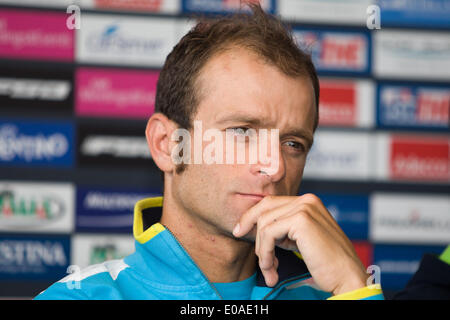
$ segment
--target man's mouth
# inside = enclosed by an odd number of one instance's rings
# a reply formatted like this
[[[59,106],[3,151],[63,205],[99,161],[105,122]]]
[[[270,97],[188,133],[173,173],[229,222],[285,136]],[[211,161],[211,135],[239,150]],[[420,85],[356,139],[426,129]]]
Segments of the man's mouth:
[[[236,194],[242,197],[250,199],[259,201],[263,199],[263,198],[268,195],[263,194],[251,193],[238,193]]]

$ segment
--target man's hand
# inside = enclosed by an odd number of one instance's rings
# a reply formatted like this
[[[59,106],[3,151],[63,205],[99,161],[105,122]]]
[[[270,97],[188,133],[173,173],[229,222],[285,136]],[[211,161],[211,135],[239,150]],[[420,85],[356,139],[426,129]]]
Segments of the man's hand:
[[[277,271],[278,261],[274,253],[275,245],[285,249],[300,252],[316,284],[324,291],[331,292],[335,295],[365,287],[368,276],[351,243],[318,197],[312,194],[306,194],[302,196],[267,196],[257,204],[244,213],[233,231],[234,237],[241,237],[256,229],[255,252],[259,259],[259,265],[268,286],[274,286],[278,281],[278,275]]]

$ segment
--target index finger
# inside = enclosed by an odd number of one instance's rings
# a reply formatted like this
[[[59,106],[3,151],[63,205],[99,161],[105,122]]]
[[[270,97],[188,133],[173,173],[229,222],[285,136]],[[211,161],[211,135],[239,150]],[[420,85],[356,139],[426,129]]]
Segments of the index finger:
[[[277,208],[282,206],[285,204],[290,202],[292,197],[290,196],[266,196],[260,201],[255,205],[249,209],[243,214],[233,230],[233,234],[236,238],[244,235],[251,231],[253,227],[257,222],[258,218],[261,214],[263,212]]]

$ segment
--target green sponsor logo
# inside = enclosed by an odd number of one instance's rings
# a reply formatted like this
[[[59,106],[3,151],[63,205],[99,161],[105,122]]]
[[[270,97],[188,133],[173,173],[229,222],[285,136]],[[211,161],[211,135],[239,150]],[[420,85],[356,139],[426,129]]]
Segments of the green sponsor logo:
[[[94,246],[91,251],[90,256],[90,264],[96,264],[101,263],[105,261],[117,259],[121,259],[127,255],[119,251],[115,245],[105,245],[103,246]]]
[[[15,221],[19,225],[24,222],[41,221],[46,221],[55,220],[62,216],[65,208],[61,200],[51,196],[42,196],[32,195],[28,196],[22,195],[18,196],[13,192],[8,190],[6,191],[0,191],[0,221],[9,221],[11,222]]]

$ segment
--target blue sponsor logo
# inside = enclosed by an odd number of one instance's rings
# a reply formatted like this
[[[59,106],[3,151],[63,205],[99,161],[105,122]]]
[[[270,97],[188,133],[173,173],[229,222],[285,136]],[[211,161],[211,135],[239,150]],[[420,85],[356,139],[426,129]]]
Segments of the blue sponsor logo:
[[[241,0],[182,0],[182,6],[183,12],[192,13],[198,12],[218,14],[234,12],[239,10],[241,5]],[[262,0],[258,2],[260,2],[263,8],[267,12],[273,14],[275,13],[275,0],[268,0],[266,1]]]
[[[367,195],[347,195],[325,194],[316,194],[322,201],[349,239],[356,240],[364,240],[368,239],[369,202]]]
[[[73,160],[74,156],[73,145],[74,129],[71,123],[38,122],[24,121],[0,121],[0,165],[5,164],[39,166],[59,166],[68,167],[73,165]]]
[[[82,187],[77,189],[77,199],[76,230],[83,232],[127,233],[132,233],[134,211],[134,207],[137,201],[151,197],[161,196],[161,193],[155,193],[138,190],[121,190],[91,189]]]
[[[424,27],[437,27],[450,28],[450,2],[446,0],[378,0],[377,4],[380,8],[382,26],[401,26]]]
[[[371,48],[370,33],[361,31],[347,31],[345,30],[339,31],[327,29],[294,28],[293,33],[295,40],[300,48],[311,54],[314,65],[319,73],[330,75],[369,75],[371,70]]]
[[[374,264],[380,267],[381,275],[381,285],[384,290],[399,290],[403,289],[414,274],[418,269],[422,258],[425,253],[440,254],[446,248],[443,246],[418,246],[396,245],[374,245]]]
[[[70,236],[45,238],[43,237],[7,236],[0,236],[0,280],[58,280],[67,275],[66,271],[70,263]]]
[[[377,89],[377,123],[379,127],[394,128],[394,127],[403,128],[432,129],[443,129],[448,130],[449,126],[450,92],[450,87],[440,86],[380,83]]]
[[[164,39],[160,38],[148,39],[141,37],[131,37],[128,35],[123,34],[121,25],[116,24],[110,24],[105,27],[103,31],[99,33],[94,33],[87,38],[87,48],[92,52],[106,52],[124,54],[154,54],[156,50],[161,50],[164,45]]]

